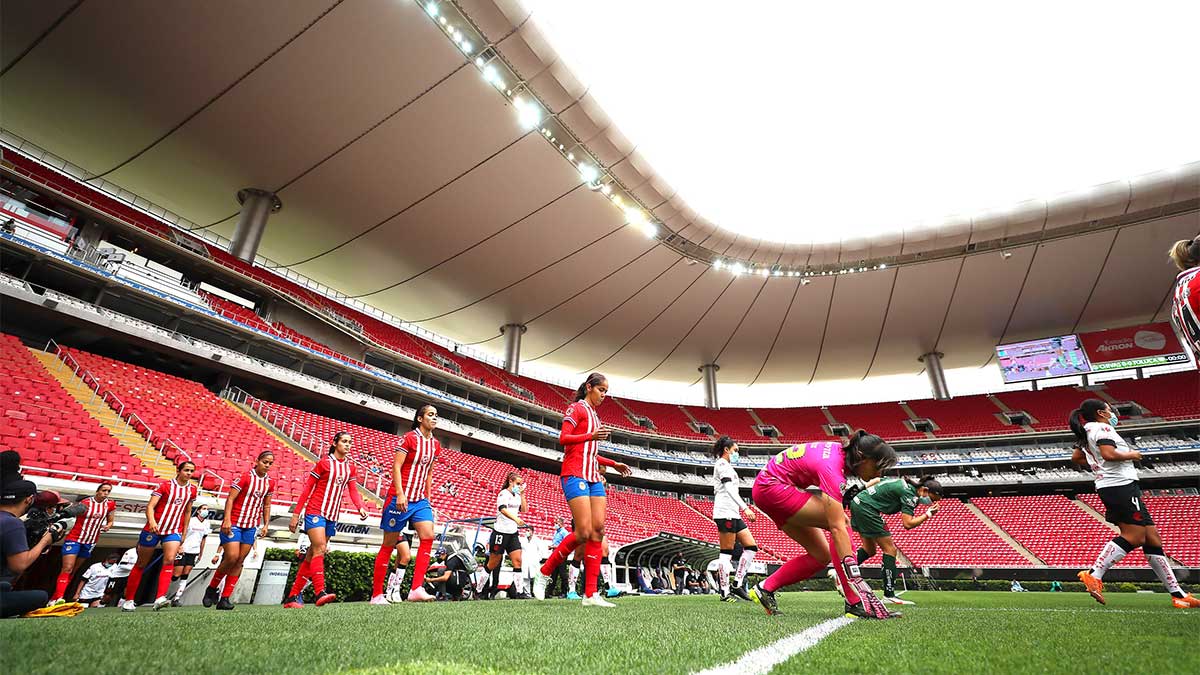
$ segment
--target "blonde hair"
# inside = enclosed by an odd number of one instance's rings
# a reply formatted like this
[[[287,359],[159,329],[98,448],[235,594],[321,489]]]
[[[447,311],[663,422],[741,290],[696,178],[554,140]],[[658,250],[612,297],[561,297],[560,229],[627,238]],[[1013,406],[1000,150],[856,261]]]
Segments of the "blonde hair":
[[[1184,271],[1200,265],[1200,237],[1190,240],[1181,240],[1176,242],[1168,251],[1168,255],[1173,261],[1179,270]]]

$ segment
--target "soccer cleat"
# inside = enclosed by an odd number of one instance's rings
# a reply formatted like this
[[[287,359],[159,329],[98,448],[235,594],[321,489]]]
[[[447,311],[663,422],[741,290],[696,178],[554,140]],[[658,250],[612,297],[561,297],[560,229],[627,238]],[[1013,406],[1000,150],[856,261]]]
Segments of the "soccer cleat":
[[[582,596],[578,594],[573,590],[568,592],[565,598],[568,600],[580,600]]]
[[[587,607],[602,607],[611,608],[616,607],[616,605],[607,601],[598,594],[583,598],[580,605]]]
[[[1103,605],[1106,603],[1103,593],[1103,585],[1102,580],[1095,578],[1089,571],[1085,570],[1079,572],[1077,577],[1085,586],[1090,595],[1098,602]]]
[[[180,598],[176,597],[171,600],[170,606],[173,607],[181,607],[182,603]]]
[[[209,587],[205,591],[202,602],[203,606],[207,608],[211,607],[219,601],[219,594],[218,589]]]
[[[430,595],[423,587],[418,586],[409,593],[407,600],[410,602],[429,602],[435,600],[434,596]]]
[[[720,597],[720,601],[726,603],[737,603],[738,599],[734,595],[730,594],[725,594]]]
[[[743,601],[752,601],[744,586],[733,586],[730,591],[730,595]]]
[[[65,599],[61,598],[51,600],[46,607],[52,607],[64,604],[66,603]]]
[[[1173,607],[1182,609],[1193,608],[1200,608],[1200,599],[1190,594],[1186,594],[1183,598],[1179,598],[1172,596],[1172,603]]]
[[[290,597],[284,604],[283,607],[286,608],[291,609],[304,608],[304,603],[302,597],[299,595]]]
[[[916,603],[912,601],[906,600],[897,596],[886,596],[886,594],[883,598],[883,602],[887,604],[900,605],[915,605]]]
[[[545,593],[547,584],[549,579],[546,575],[542,574],[540,570],[538,570],[533,579],[533,594],[535,599],[540,600],[545,600]]]
[[[216,606],[216,610],[230,610],[234,609],[234,605],[228,597],[221,597]]]
[[[369,602],[370,605],[386,605],[390,604],[387,598],[384,594],[379,594],[371,598]]]
[[[615,598],[621,595],[621,591],[617,589],[609,587],[606,592],[606,596],[609,598]]]
[[[158,611],[168,606],[170,606],[172,601],[164,596],[161,596],[155,600],[153,607],[153,611]]]
[[[333,602],[336,600],[336,594],[326,592],[316,598],[315,603],[316,607],[320,607]]]
[[[752,601],[756,601],[764,608],[768,615],[782,615],[782,612],[778,609],[774,592],[765,591],[761,582],[750,590],[749,595]]]
[[[123,612],[133,612],[136,608],[136,603],[132,600],[122,600],[120,603],[120,610]]]

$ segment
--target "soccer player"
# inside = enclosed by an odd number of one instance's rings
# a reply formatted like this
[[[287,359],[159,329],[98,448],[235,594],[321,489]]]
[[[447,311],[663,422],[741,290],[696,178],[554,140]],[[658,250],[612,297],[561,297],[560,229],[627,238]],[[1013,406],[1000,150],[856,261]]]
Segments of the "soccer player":
[[[926,476],[915,482],[899,478],[885,479],[860,491],[850,500],[851,526],[862,537],[862,546],[857,553],[857,561],[860,566],[874,556],[877,549],[882,549],[884,597],[884,602],[899,605],[911,605],[916,603],[898,597],[895,593],[896,563],[897,549],[881,515],[900,513],[901,522],[906,530],[916,528],[936,515],[943,490],[941,483],[931,476]],[[917,503],[929,506],[920,516],[914,515]]]
[[[178,582],[178,588],[171,601],[172,606],[180,606],[182,597],[187,585],[189,575],[194,567],[197,557],[201,554],[204,540],[211,531],[207,520],[210,512],[207,506],[200,506],[196,510],[184,533],[184,540],[175,561],[172,583]]]
[[[1097,491],[1106,509],[1106,520],[1118,526],[1120,534],[1105,544],[1091,570],[1079,571],[1078,576],[1092,596],[1102,604],[1107,604],[1103,595],[1103,575],[1129,552],[1140,546],[1155,573],[1171,596],[1175,608],[1200,608],[1200,600],[1182,590],[1164,553],[1163,544],[1138,485],[1138,472],[1133,462],[1142,460],[1141,452],[1129,450],[1128,445],[1114,429],[1118,420],[1116,413],[1101,399],[1087,399],[1068,417],[1068,423],[1078,442],[1072,456],[1074,463],[1089,465],[1094,474]]]
[[[93,608],[100,606],[108,584],[112,570],[116,565],[120,557],[117,553],[112,553],[107,556],[106,561],[93,564],[84,573],[82,577],[86,582],[76,595],[76,601]]]
[[[186,460],[178,464],[176,477],[162,483],[152,492],[146,511],[147,526],[140,532],[137,548],[137,561],[129,574],[121,607],[122,611],[130,612],[136,609],[135,598],[145,569],[157,548],[162,547],[162,565],[159,575],[154,611],[159,610],[171,604],[166,594],[172,578],[174,563],[182,541],[182,534],[194,500],[198,493],[197,486],[191,483],[191,478],[195,471],[195,463]]]
[[[103,483],[98,486],[94,495],[83,499],[80,503],[87,507],[87,511],[76,519],[62,546],[61,554],[62,558],[60,573],[56,581],[55,591],[50,601],[50,605],[62,604],[69,584],[77,565],[88,559],[100,534],[109,530],[113,526],[116,504],[109,496],[113,486],[109,483]]]
[[[393,551],[401,541],[401,531],[410,526],[417,535],[419,542],[408,601],[425,602],[435,599],[422,588],[425,574],[428,569],[434,536],[434,514],[430,501],[433,464],[443,448],[433,434],[439,419],[437,410],[433,405],[425,404],[418,407],[409,432],[403,437],[395,455],[392,480],[382,514],[380,527],[384,532],[384,539],[375,561],[371,604],[388,604],[387,596],[383,594],[385,580]],[[397,572],[390,583],[398,589],[409,560],[409,546],[405,541],[401,547]]]
[[[603,465],[615,468],[623,475],[630,475],[628,465],[599,456],[599,441],[608,439],[610,432],[601,425],[595,409],[603,403],[608,391],[608,379],[600,373],[591,373],[577,390],[574,403],[567,407],[560,433],[559,443],[565,448],[561,471],[561,484],[576,527],[575,531],[564,538],[544,563],[534,583],[534,596],[540,600],[544,599],[547,577],[578,547],[584,547],[585,597],[582,602],[583,606],[615,607],[600,596],[597,591],[601,564],[606,508],[606,494],[599,467]]]
[[[509,598],[528,598],[524,591],[523,553],[517,531],[526,525],[520,515],[528,509],[524,492],[524,480],[518,472],[510,472],[506,477],[504,486],[497,496],[496,503],[497,513],[489,548],[489,556],[485,568],[486,574],[480,576],[476,586],[477,595],[482,596],[485,590],[490,587],[490,594],[494,595],[498,586],[501,567],[505,553],[509,556],[513,567],[513,593],[509,593]]]
[[[344,495],[348,491],[352,503],[358,510],[360,518],[365,521],[368,516],[357,489],[358,485],[357,469],[349,457],[353,444],[352,436],[347,432],[337,432],[325,457],[319,460],[306,480],[299,499],[293,507],[294,512],[289,524],[289,530],[296,533],[302,514],[305,522],[304,530],[311,541],[306,555],[300,566],[284,608],[299,608],[304,606],[299,594],[311,579],[318,607],[335,601],[336,594],[326,592],[324,558],[329,539],[336,534],[337,519]]]
[[[252,549],[258,536],[265,536],[270,518],[270,499],[273,493],[273,482],[268,474],[274,460],[273,452],[265,451],[258,455],[253,466],[232,483],[225,503],[223,520],[220,530],[220,539],[223,555],[221,564],[214,573],[203,599],[204,607],[211,607],[215,603],[218,610],[230,610],[234,607],[230,598],[236,587],[246,558]]]
[[[894,466],[899,459],[894,451],[883,439],[859,429],[844,446],[833,442],[813,442],[795,445],[774,455],[757,475],[752,493],[756,505],[773,520],[779,529],[805,549],[806,553],[791,559],[752,589],[750,595],[771,615],[779,614],[775,594],[778,589],[808,578],[829,564],[832,555],[823,530],[830,533],[839,561],[833,566],[845,592],[846,615],[885,620],[892,616],[861,577],[852,547],[842,500],[842,488],[849,474],[868,481]]]
[[[1176,278],[1172,298],[1172,322],[1183,341],[1190,349],[1196,362],[1200,364],[1200,235],[1190,240],[1178,240],[1169,251],[1169,255],[1181,273]]]
[[[714,501],[712,518],[717,526],[719,551],[717,574],[722,602],[735,602],[738,598],[750,600],[744,587],[744,579],[757,551],[756,543],[744,520],[752,522],[757,518],[754,510],[741,499],[739,491],[739,478],[732,465],[737,462],[739,455],[738,445],[728,436],[721,436],[714,444],[711,452],[715,460],[713,474]],[[734,570],[732,563],[734,548],[739,542],[744,550],[736,569],[732,586],[730,582],[730,575]]]

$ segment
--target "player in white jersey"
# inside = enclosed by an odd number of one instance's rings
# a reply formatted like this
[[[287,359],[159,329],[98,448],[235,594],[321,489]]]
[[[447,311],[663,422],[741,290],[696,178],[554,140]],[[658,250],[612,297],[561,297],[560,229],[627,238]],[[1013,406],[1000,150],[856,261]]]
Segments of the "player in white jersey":
[[[527,598],[524,588],[523,553],[517,530],[526,525],[520,515],[528,510],[524,491],[524,480],[518,472],[510,472],[506,477],[503,489],[497,494],[496,505],[497,512],[489,547],[489,558],[485,567],[485,574],[481,575],[476,584],[477,595],[483,597],[486,588],[490,590],[489,595],[494,595],[498,586],[501,567],[505,553],[509,556],[513,567],[513,592],[509,592],[509,597]]]
[[[171,604],[176,607],[181,606],[182,595],[186,589],[189,577],[199,556],[202,552],[204,541],[211,532],[211,528],[208,522],[210,511],[207,506],[200,506],[195,511],[184,533],[184,539],[179,552],[176,556],[172,582],[178,583],[178,587],[172,599]]]
[[[1172,295],[1172,308],[1171,319],[1181,339],[1191,351],[1195,361],[1200,365],[1200,235],[1190,240],[1182,240],[1175,243],[1168,254],[1180,272],[1176,280]]]
[[[1097,492],[1106,508],[1105,519],[1119,527],[1121,533],[1105,544],[1092,569],[1079,572],[1078,576],[1092,596],[1101,604],[1105,604],[1102,580],[1105,572],[1131,551],[1140,546],[1155,573],[1172,597],[1172,605],[1177,608],[1200,608],[1200,600],[1182,590],[1163,550],[1163,543],[1147,507],[1138,483],[1138,472],[1133,462],[1142,460],[1141,452],[1131,450],[1114,428],[1118,420],[1116,413],[1101,399],[1087,399],[1069,416],[1068,421],[1077,441],[1071,460],[1090,467],[1094,473]]]
[[[749,597],[744,587],[745,576],[757,552],[756,543],[744,520],[752,522],[757,518],[752,508],[743,501],[739,493],[739,477],[732,465],[739,459],[738,445],[728,436],[721,436],[714,444],[711,453],[715,459],[712,482],[714,500],[712,517],[717,526],[720,552],[718,560],[717,574],[722,602],[735,602],[738,598],[749,601]],[[735,543],[740,543],[744,549],[731,584],[729,575],[733,572],[732,561]]]

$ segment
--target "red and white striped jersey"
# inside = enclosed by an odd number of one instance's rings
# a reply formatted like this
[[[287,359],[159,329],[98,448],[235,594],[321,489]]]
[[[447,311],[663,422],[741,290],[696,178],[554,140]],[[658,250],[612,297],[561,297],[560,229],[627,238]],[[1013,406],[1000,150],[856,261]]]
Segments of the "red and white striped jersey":
[[[1200,364],[1200,267],[1195,267],[1178,274],[1173,293],[1172,321],[1181,339],[1190,349],[1195,360]]]
[[[356,490],[357,480],[357,469],[350,459],[338,460],[331,454],[327,454],[318,461],[310,475],[316,480],[316,485],[304,509],[307,515],[319,515],[331,521],[336,521],[341,508],[343,497],[347,489]]]
[[[239,491],[234,499],[230,516],[230,522],[232,526],[244,528],[256,528],[262,525],[263,504],[272,493],[272,482],[269,476],[260,476],[251,468],[233,482],[232,487]]]
[[[599,482],[601,477],[598,464],[599,450],[599,442],[595,440],[589,440],[564,446],[564,456],[560,475],[578,477],[590,482]],[[600,421],[594,408],[585,399],[570,404],[565,413],[564,424],[572,428],[568,433],[590,435],[601,428]]]
[[[163,482],[152,492],[152,496],[158,495],[159,499],[154,510],[154,516],[161,535],[174,534],[182,534],[189,516],[188,507],[198,494],[197,486],[189,482],[185,485],[180,485],[174,478]]]
[[[108,515],[116,509],[115,501],[110,498],[99,502],[93,497],[88,497],[79,502],[87,507],[87,511],[76,518],[74,526],[68,534],[66,540],[88,545],[94,544],[98,539],[100,529],[107,519]]]
[[[393,476],[393,482],[388,491],[388,499],[396,496],[396,481],[400,483],[408,502],[415,502],[429,497],[426,490],[435,459],[443,450],[435,437],[425,438],[418,430],[412,430],[402,437],[398,452],[403,449],[406,453],[398,478]]]

